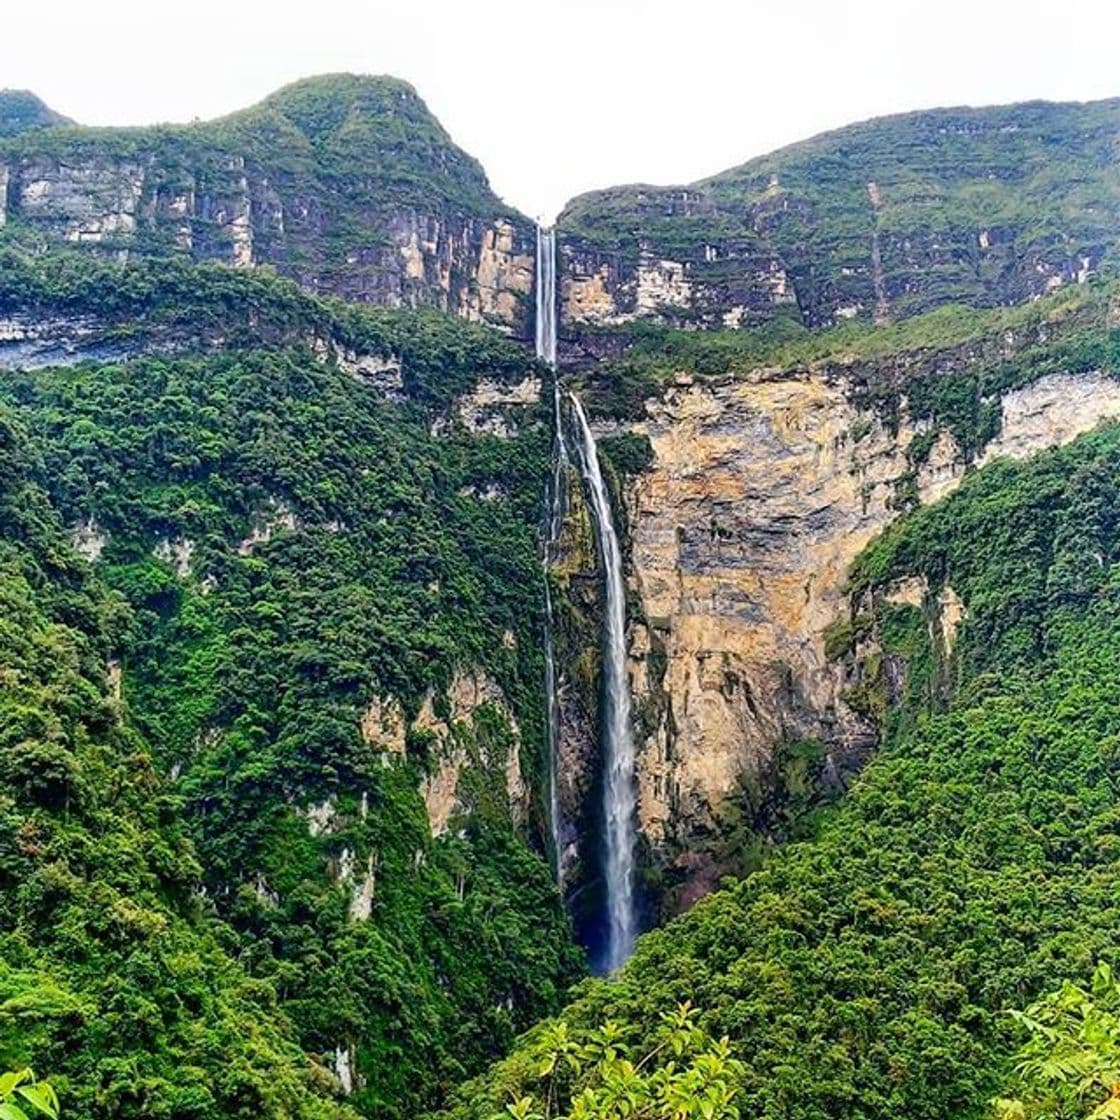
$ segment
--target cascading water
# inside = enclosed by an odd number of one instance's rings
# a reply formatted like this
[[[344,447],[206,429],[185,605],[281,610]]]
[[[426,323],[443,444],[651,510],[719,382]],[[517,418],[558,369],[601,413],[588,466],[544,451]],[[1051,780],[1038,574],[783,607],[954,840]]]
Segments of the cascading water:
[[[609,495],[601,471],[595,441],[579,399],[572,394],[571,400],[581,440],[580,464],[587,488],[605,580],[605,610],[602,657],[602,712],[601,735],[603,762],[604,829],[603,842],[608,930],[605,965],[608,972],[622,965],[633,951],[636,934],[634,894],[635,816],[635,760],[631,723],[631,701],[627,669],[626,628],[626,598],[621,549],[614,524]]]
[[[548,574],[548,569],[555,560],[562,530],[565,510],[565,495],[569,458],[563,430],[558,377],[553,378],[554,430],[553,469],[548,500],[549,510],[545,554],[545,590],[546,624],[544,654],[548,760],[547,786],[552,853],[557,881],[563,880],[562,844],[558,798],[557,777],[560,734],[560,709],[553,637],[555,619]],[[555,267],[555,230],[537,227],[536,308],[536,354],[555,371],[557,350]]]
[[[537,226],[536,292],[536,355],[552,367],[556,367],[557,353],[555,263],[555,229]]]

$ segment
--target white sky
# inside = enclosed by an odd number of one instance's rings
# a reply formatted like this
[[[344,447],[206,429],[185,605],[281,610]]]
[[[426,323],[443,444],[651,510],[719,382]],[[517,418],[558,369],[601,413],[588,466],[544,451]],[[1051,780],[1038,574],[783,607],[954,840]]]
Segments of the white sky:
[[[54,0],[50,5],[0,0],[0,87],[31,88],[57,110],[89,124],[134,124],[215,116],[248,105],[290,80],[317,73],[345,70],[393,74],[413,82],[458,143],[482,160],[498,193],[528,214],[550,218],[574,193],[624,182],[686,182],[825,129],[888,112],[953,104],[985,104],[1039,97],[1080,100],[1120,95],[1120,0],[637,0],[95,0]]]

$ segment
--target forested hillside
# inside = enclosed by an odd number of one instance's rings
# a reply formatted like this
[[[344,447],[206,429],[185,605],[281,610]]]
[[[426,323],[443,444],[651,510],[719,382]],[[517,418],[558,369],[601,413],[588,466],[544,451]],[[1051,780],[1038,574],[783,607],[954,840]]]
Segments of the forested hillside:
[[[196,891],[201,869],[177,814],[178,799],[160,777],[148,742],[127,717],[107,682],[107,662],[136,621],[124,600],[90,572],[65,535],[61,518],[39,484],[43,465],[10,407],[0,409],[0,658],[5,680],[0,699],[3,788],[0,810],[0,1056],[5,1064],[34,1060],[56,1071],[71,1115],[155,1116],[264,1114],[318,1117],[354,1115],[331,1099],[330,1085],[300,1050],[293,1024],[277,1006],[277,988],[271,978],[255,977],[229,953],[228,936],[205,919]]]
[[[43,872],[68,880],[66,849],[133,862],[75,812],[87,786],[93,799],[134,798],[146,827],[170,830],[150,855],[172,879],[193,931],[217,958],[214,1003],[261,993],[293,1060],[296,1042],[317,1061],[319,1084],[380,1116],[411,1116],[550,1009],[581,968],[544,859],[532,850],[543,810],[537,798],[543,745],[536,533],[548,436],[531,409],[513,410],[496,435],[468,428],[453,403],[482,377],[517,382],[535,371],[524,353],[477,329],[439,317],[344,316],[264,277],[107,268],[97,298],[84,299],[67,286],[65,263],[8,272],[6,301],[60,314],[144,311],[145,331],[162,321],[242,321],[238,341],[206,356],[156,356],[7,375],[0,390],[25,432],[22,466],[37,504],[27,516],[55,526],[47,549],[54,565],[13,583],[13,597],[37,587],[73,626],[87,623],[84,692],[58,699],[70,721],[112,728],[121,778],[97,777],[62,748],[47,716],[13,715],[10,734],[19,780],[10,831],[12,852],[47,850],[38,833],[54,809],[69,822]],[[9,1037],[5,1056],[80,1076],[89,1091],[143,1097],[144,1068],[120,1067],[112,1089],[100,1090],[122,1042],[143,1047],[164,1076],[176,1066],[173,1007],[186,996],[172,971],[166,996],[151,1000],[152,1034],[119,1031],[103,1017],[73,1065],[54,1030]],[[5,909],[13,938],[70,944],[74,1016],[95,1016],[102,970],[45,889],[14,864],[5,886],[28,903]],[[161,922],[120,884],[121,936],[141,938]],[[269,1082],[265,1060],[246,1055],[244,1077]],[[220,1052],[221,1036],[199,1020],[197,1044]],[[91,605],[72,605],[69,584],[98,588]],[[194,1115],[230,1115],[223,1104],[201,1100]],[[63,523],[93,565],[93,576],[62,534]],[[49,993],[47,1017],[72,1013]],[[270,346],[260,341],[270,324],[285,324]],[[190,310],[167,297],[190,289]],[[12,639],[29,628],[13,616]],[[364,360],[343,345],[365,343]]]

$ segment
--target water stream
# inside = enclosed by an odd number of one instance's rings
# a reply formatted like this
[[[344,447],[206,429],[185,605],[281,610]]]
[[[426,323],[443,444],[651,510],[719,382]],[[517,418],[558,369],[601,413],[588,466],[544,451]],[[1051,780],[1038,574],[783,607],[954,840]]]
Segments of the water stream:
[[[547,732],[547,785],[549,825],[553,864],[557,882],[563,879],[563,851],[557,782],[560,735],[560,712],[554,644],[555,618],[548,571],[556,556],[563,527],[569,459],[562,423],[559,380],[554,377],[553,388],[554,427],[553,467],[548,498],[548,520],[544,559],[546,620],[544,655]],[[537,227],[536,310],[536,354],[555,371],[557,351],[555,265],[555,231]]]
[[[609,972],[625,962],[633,951],[636,934],[634,891],[635,821],[635,760],[631,721],[631,700],[627,666],[626,625],[626,593],[621,549],[608,492],[601,470],[596,444],[579,399],[572,395],[572,408],[581,438],[580,466],[588,494],[604,577],[605,590],[602,641],[602,696],[600,729],[603,766],[603,834],[602,841],[607,917],[607,945],[604,963]]]

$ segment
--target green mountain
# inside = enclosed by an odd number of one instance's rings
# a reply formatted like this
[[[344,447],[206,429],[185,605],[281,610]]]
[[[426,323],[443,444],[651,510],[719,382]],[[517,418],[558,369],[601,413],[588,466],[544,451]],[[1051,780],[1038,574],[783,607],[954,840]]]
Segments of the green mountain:
[[[56,113],[30,91],[6,89],[0,91],[0,137],[9,137],[34,130],[73,123],[68,118]]]
[[[58,128],[30,131],[20,127],[0,143],[0,225],[7,224],[7,236],[33,246],[63,242],[95,252],[218,261],[240,267],[267,264],[314,292],[393,306],[433,306],[517,331],[526,331],[533,248],[533,225],[495,197],[479,164],[456,146],[410,85],[392,78],[339,74],[294,83],[251,108],[217,121],[143,128]]]
[[[982,1117],[1009,1081],[1019,1028],[1009,1012],[1117,957],[1115,833],[1120,492],[1120,282],[1115,279],[1118,102],[911,113],[830,133],[686,188],[620,187],[573,200],[558,223],[559,373],[532,356],[536,236],[402,81],[340,74],[301,82],[219,122],[91,130],[57,118],[27,94],[0,94],[0,961],[0,1066],[50,1073],[68,1118],[377,1117],[488,1120],[540,1089],[551,1120],[595,1077],[677,1088],[720,1067],[676,1109],[584,1103],[584,1120],[728,1120],[723,1081],[733,1079],[739,1114],[786,1120]],[[635,957],[610,980],[585,976],[604,935],[603,534],[607,516],[620,544],[634,761]],[[588,449],[565,400],[570,389],[585,405],[609,511],[587,500]],[[650,1056],[638,1076],[614,1061],[620,1053]]]
[[[995,108],[934,110],[877,119],[818,136],[686,187],[616,187],[573,199],[559,219],[572,284],[567,309],[570,320],[591,326],[613,319],[646,318],[682,326],[754,325],[787,316],[814,328],[856,318],[890,321],[954,301],[985,307],[1018,302],[1092,274],[1114,274],[1116,217],[1120,194],[1115,157],[1120,130],[1120,100],[1079,104],[1027,103]]]

